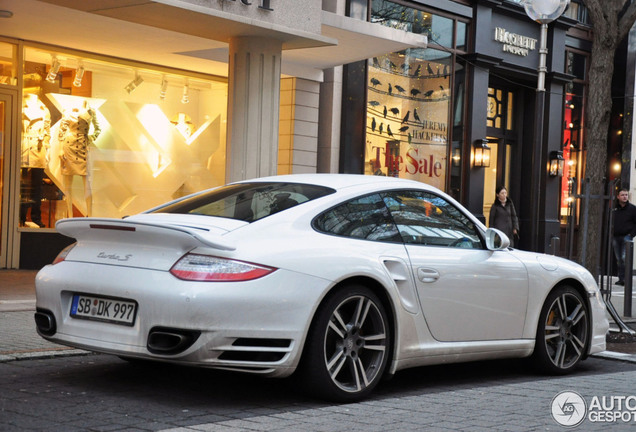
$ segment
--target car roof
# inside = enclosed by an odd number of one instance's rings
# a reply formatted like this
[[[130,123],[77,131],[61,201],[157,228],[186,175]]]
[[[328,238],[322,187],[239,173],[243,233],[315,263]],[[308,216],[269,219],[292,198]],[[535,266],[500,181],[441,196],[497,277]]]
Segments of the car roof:
[[[351,187],[366,185],[376,185],[383,188],[389,187],[402,188],[402,187],[427,189],[433,191],[438,191],[438,189],[424,183],[412,180],[381,176],[354,174],[319,174],[295,174],[264,177],[251,179],[238,182],[236,183],[271,182],[283,182],[312,184],[331,188],[337,190],[342,190]]]

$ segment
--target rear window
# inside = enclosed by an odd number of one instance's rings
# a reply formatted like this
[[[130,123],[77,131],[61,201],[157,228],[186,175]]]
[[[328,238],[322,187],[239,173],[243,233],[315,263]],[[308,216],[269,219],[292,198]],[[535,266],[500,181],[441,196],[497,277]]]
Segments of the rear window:
[[[184,199],[157,209],[152,213],[171,213],[204,215],[236,219],[248,222],[252,222],[312,200],[334,193],[334,189],[314,185],[291,183],[277,183],[245,183],[230,185]]]

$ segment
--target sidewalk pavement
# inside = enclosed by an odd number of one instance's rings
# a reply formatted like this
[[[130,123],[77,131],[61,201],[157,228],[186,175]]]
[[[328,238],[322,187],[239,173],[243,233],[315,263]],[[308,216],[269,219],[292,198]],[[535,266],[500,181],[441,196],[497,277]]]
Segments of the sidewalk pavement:
[[[32,270],[0,270],[0,362],[27,359],[90,354],[86,351],[75,349],[48,342],[37,334],[33,315],[35,310],[35,278],[38,271]],[[633,349],[625,350],[626,352],[606,351],[595,356],[605,358],[636,363],[636,354],[633,354]],[[613,302],[618,312],[622,314],[622,295],[619,302]],[[636,320],[632,319],[625,319],[633,328]],[[617,329],[616,325],[610,320],[613,332]],[[621,344],[613,344],[616,350],[620,350]]]
[[[0,362],[23,359],[42,358],[57,356],[87,354],[88,352],[67,347],[49,342],[38,335],[35,328],[34,316],[35,308],[35,286],[34,282],[37,271],[31,270],[0,270]]]

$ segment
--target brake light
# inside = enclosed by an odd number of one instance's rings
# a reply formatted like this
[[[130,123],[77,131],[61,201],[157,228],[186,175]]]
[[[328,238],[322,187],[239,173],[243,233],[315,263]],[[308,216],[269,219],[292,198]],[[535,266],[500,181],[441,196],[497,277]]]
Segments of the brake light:
[[[54,265],[61,262],[65,260],[70,251],[76,246],[76,242],[66,247],[58,254],[54,260],[53,259],[52,265]]]
[[[174,276],[183,280],[198,281],[246,281],[256,279],[262,277],[275,271],[276,268],[235,260],[205,255],[195,254],[186,254],[174,265],[170,271]]]

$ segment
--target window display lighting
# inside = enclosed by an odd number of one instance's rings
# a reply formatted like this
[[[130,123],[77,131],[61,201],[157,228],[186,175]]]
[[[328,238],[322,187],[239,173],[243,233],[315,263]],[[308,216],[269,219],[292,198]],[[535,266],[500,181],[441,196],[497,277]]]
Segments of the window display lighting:
[[[125,86],[125,90],[126,90],[128,94],[131,94],[138,86],[142,84],[144,80],[143,79],[137,72],[134,79],[131,82]]]
[[[185,104],[189,103],[189,83],[186,82],[183,89],[183,95],[181,101],[181,103]]]
[[[168,86],[168,82],[165,76],[163,77],[162,78],[160,94],[160,98],[162,101],[165,100],[167,90]]]
[[[61,64],[58,59],[54,56],[52,59],[52,64],[48,74],[45,80],[51,83],[54,83],[56,79],[61,66]]]
[[[75,78],[73,82],[73,86],[77,87],[81,87],[82,83],[83,75],[84,77],[85,69],[84,67],[81,63],[75,73]]]

